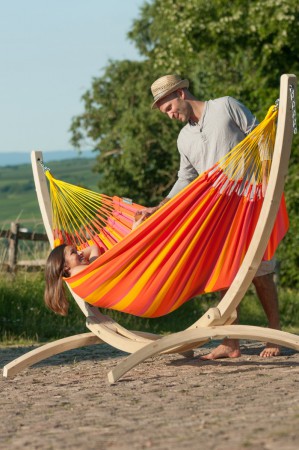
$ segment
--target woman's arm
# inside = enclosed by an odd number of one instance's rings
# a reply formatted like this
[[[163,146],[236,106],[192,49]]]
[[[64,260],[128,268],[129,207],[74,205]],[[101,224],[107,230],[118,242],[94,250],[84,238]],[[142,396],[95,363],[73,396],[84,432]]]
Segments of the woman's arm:
[[[93,245],[87,247],[83,249],[80,253],[83,256],[86,261],[90,262],[91,259],[94,259],[100,256],[101,253],[99,248],[97,245],[93,244]]]
[[[77,266],[72,268],[70,272],[70,276],[73,276],[78,273],[84,270],[86,266],[87,265],[92,262],[96,259],[101,255],[101,252],[98,246],[94,244],[94,245],[85,248],[80,252],[77,253],[81,256],[81,264]]]

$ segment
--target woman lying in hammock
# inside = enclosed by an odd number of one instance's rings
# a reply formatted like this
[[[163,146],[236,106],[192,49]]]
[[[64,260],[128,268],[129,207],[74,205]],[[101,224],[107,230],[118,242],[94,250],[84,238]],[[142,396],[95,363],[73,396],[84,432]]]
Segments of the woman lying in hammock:
[[[69,306],[66,295],[63,281],[63,277],[70,277],[82,271],[86,266],[99,257],[101,253],[99,248],[96,244],[86,248],[79,252],[77,250],[74,246],[63,244],[52,250],[47,260],[45,270],[45,288],[44,299],[47,306],[56,313],[64,316],[67,315]]]

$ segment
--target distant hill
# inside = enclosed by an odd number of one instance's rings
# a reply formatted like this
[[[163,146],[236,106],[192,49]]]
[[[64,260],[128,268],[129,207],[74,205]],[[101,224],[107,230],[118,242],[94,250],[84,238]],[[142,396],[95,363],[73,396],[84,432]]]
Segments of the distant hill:
[[[10,222],[18,220],[21,225],[35,231],[43,231],[41,216],[37,200],[31,165],[30,160],[25,163],[17,165],[9,165],[0,169],[0,229],[9,229]],[[94,158],[77,158],[73,156],[71,159],[58,161],[58,160],[49,162],[49,159],[44,158],[46,165],[51,169],[53,176],[66,182],[82,186],[97,192],[98,190],[97,186],[99,179],[99,175],[92,170],[96,162]]]
[[[91,158],[95,159],[96,155],[93,151],[84,151],[80,154],[74,150],[62,150],[60,151],[49,151],[43,152],[44,159],[45,163],[52,161],[59,161],[72,159],[76,158]],[[30,152],[8,152],[4,153],[0,153],[0,166],[3,167],[8,166],[12,166],[26,164],[31,164],[30,156]]]

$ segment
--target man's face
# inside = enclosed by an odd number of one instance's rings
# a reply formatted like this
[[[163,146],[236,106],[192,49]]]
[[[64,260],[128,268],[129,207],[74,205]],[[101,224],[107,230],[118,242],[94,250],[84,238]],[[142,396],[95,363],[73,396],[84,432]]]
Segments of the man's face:
[[[170,119],[174,119],[183,122],[187,122],[190,117],[191,110],[190,106],[187,101],[182,98],[181,91],[177,91],[162,99],[157,105],[159,110],[163,113],[167,114]]]

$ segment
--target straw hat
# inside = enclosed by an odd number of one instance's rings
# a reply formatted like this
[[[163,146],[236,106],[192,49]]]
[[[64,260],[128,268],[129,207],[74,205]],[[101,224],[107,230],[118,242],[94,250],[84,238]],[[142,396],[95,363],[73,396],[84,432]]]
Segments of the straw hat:
[[[161,99],[165,97],[178,89],[187,88],[189,87],[189,81],[186,79],[182,80],[178,75],[168,75],[161,77],[154,82],[151,87],[152,94],[154,98],[154,102],[152,105],[152,109],[157,108],[156,103]]]

